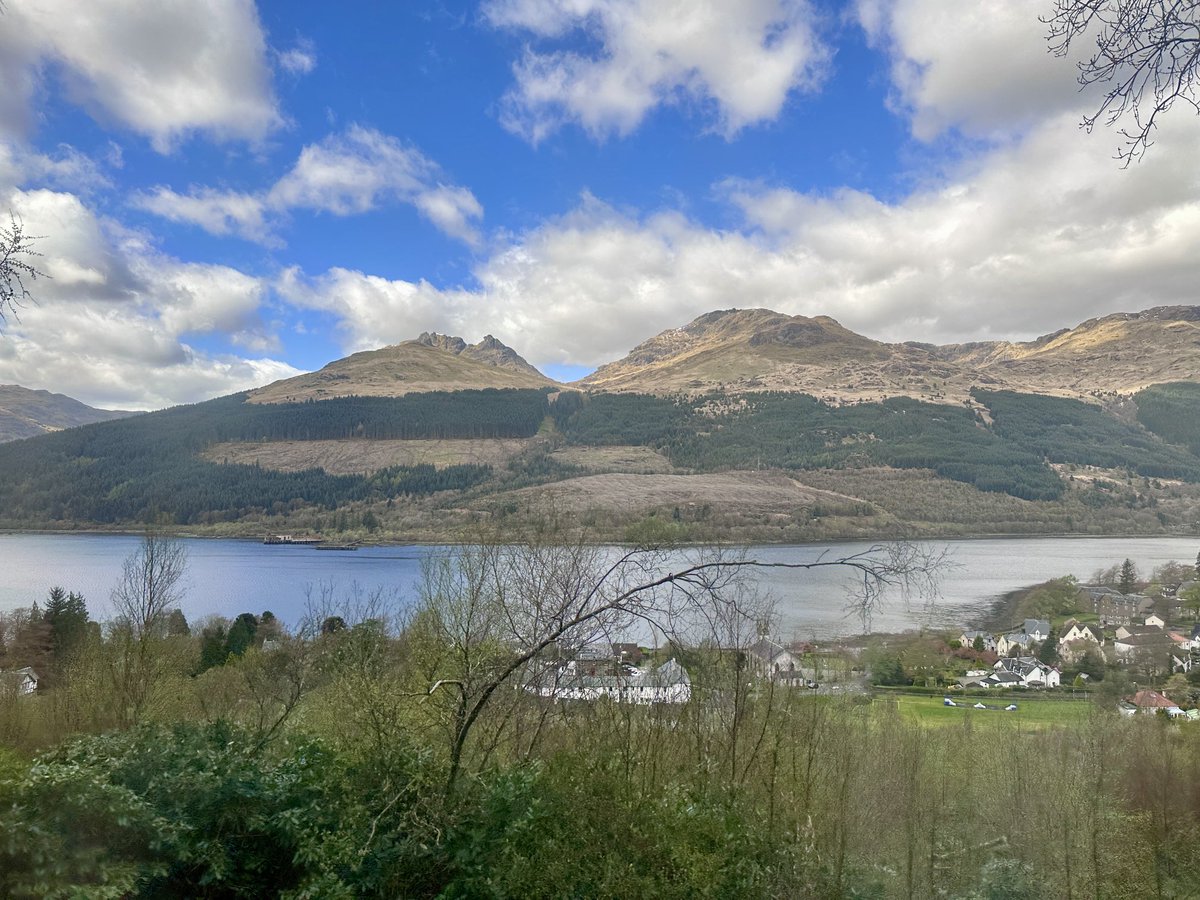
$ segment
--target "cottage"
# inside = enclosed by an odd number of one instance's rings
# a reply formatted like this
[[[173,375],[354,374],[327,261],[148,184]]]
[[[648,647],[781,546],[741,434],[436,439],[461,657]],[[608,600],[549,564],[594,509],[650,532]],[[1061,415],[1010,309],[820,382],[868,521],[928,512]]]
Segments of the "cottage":
[[[12,691],[18,695],[23,696],[33,695],[37,690],[39,679],[35,671],[30,666],[13,670],[0,670],[0,688]]]
[[[1166,710],[1170,715],[1170,710],[1174,709],[1178,710],[1178,706],[1166,696],[1156,691],[1145,689],[1136,692],[1133,696],[1124,698],[1119,705],[1122,712],[1128,716],[1138,712],[1145,714],[1154,714],[1161,710]]]
[[[1082,624],[1072,619],[1063,624],[1064,629],[1057,646],[1060,658],[1066,662],[1075,662],[1082,658],[1089,649],[1097,649],[1104,645],[1105,639],[1102,630],[1094,625]]]
[[[1001,656],[1011,656],[1023,653],[1027,654],[1033,652],[1040,643],[1033,635],[1023,632],[1014,632],[1007,634],[1001,635],[996,644],[996,652]]]
[[[976,639],[980,640],[985,651],[990,651],[994,652],[996,649],[996,639],[991,633],[977,630],[969,630],[963,632],[958,639],[961,647],[969,649],[974,647]]]
[[[606,698],[615,702],[645,705],[664,703],[673,704],[687,703],[691,696],[691,686],[689,674],[676,660],[672,659],[650,671],[635,670],[611,675],[580,674],[574,665],[551,667],[529,678],[523,687],[527,692],[554,700],[570,700],[595,701]]]
[[[998,675],[1005,673],[1014,676],[1019,680],[1020,686],[1027,687],[1059,687],[1061,683],[1061,673],[1057,668],[1045,664],[1033,657],[1023,657],[1019,658],[1003,658],[996,663],[994,668]]]
[[[793,653],[773,639],[763,636],[747,649],[747,655],[753,668],[758,674],[773,677],[801,671],[801,660]]]
[[[1033,637],[1034,641],[1045,641],[1050,632],[1050,624],[1048,620],[1032,619],[1025,619],[1022,628],[1022,632]]]

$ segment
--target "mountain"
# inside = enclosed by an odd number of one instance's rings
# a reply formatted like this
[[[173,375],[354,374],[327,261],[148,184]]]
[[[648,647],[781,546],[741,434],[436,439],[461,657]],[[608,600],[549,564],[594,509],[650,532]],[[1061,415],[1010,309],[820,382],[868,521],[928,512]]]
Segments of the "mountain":
[[[731,394],[767,390],[809,393],[826,400],[873,401],[895,395],[939,402],[962,402],[977,387],[1090,398],[1102,393],[1132,393],[1154,383],[1200,380],[1200,307],[1159,307],[1141,312],[1112,314],[1027,342],[982,342],[941,346],[911,342],[891,345],[858,335],[828,317],[789,316],[763,309],[729,310],[707,313],[682,328],[668,330],[638,345],[625,359],[604,365],[577,385],[588,391],[697,394],[719,389]]]
[[[351,396],[396,397],[422,392],[518,388],[558,387],[556,383],[539,372],[514,351],[490,335],[477,344],[469,345],[461,338],[425,332],[417,339],[376,350],[360,352],[330,363],[318,371],[279,381],[251,392],[249,400],[256,403],[283,403]]]
[[[30,437],[65,428],[130,416],[136,413],[93,408],[71,397],[42,390],[33,390],[16,385],[0,385],[0,443]]]
[[[984,372],[1014,388],[1038,392],[1090,394],[1097,392],[1131,393],[1153,384],[1200,380],[1200,307],[1190,306],[1157,307],[1134,313],[1119,313],[1089,320],[1074,328],[1061,330],[1026,343],[998,342],[976,343],[934,348],[933,355],[954,364]]]

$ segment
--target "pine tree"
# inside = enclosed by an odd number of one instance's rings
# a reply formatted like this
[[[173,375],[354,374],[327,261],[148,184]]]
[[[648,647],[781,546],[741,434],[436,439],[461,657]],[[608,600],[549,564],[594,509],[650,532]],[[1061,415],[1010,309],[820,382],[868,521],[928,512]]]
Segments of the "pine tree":
[[[51,645],[56,665],[61,665],[86,636],[89,620],[88,614],[83,596],[72,592],[68,593],[58,586],[54,586],[49,592],[45,609],[42,615],[42,620],[49,628]]]
[[[1133,592],[1137,579],[1137,570],[1135,564],[1128,558],[1121,564],[1118,589],[1121,593],[1127,595]]]

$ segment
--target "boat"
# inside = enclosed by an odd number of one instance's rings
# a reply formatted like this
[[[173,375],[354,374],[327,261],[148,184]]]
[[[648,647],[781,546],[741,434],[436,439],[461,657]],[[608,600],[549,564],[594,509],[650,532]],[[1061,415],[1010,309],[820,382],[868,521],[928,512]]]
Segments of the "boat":
[[[324,539],[320,537],[298,537],[288,534],[270,534],[264,537],[263,543],[269,545],[315,545],[323,543]]]

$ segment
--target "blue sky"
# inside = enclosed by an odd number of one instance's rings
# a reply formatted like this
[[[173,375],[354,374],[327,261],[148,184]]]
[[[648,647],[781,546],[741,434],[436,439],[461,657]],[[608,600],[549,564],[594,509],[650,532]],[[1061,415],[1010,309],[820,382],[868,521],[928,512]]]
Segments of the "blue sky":
[[[1048,55],[1039,18],[1049,3],[975,0],[508,0],[341,4],[236,0],[8,0],[0,25],[0,198],[37,236],[47,279],[0,339],[0,381],[60,391],[97,405],[146,408],[200,400],[316,368],[336,357],[436,330],[475,340],[491,332],[555,377],[577,377],[654,334],[716,308],[765,306],[793,314],[833,316],[855,330],[883,340],[1026,339],[1109,312],[1193,301],[1200,275],[1196,116],[1169,114],[1148,159],[1126,171],[1113,158],[1116,134],[1077,128],[1093,97],[1078,94],[1071,62]]]

